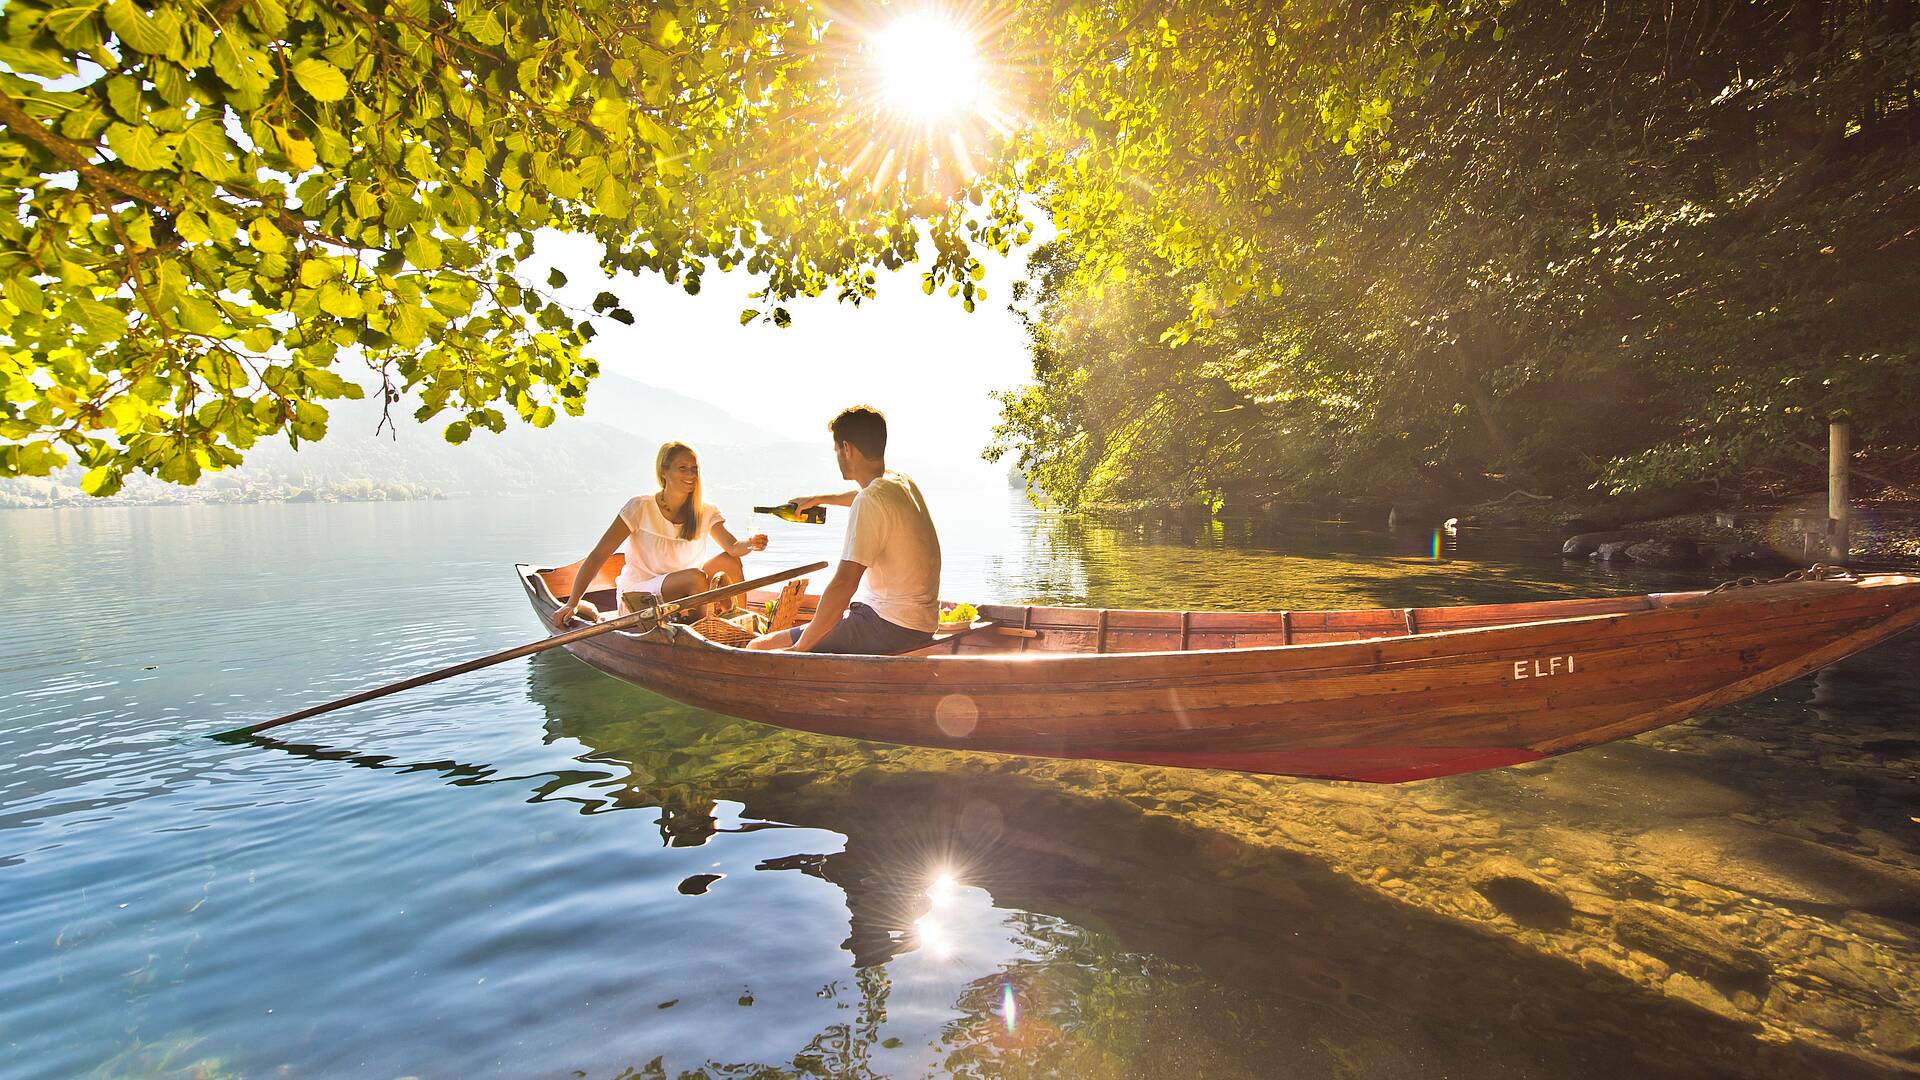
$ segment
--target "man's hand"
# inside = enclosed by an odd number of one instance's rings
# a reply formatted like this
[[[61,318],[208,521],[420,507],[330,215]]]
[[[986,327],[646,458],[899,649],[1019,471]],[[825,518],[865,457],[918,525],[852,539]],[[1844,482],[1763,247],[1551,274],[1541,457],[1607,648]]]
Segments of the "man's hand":
[[[818,506],[837,506],[850,507],[858,493],[857,490],[844,492],[796,497],[792,501],[798,511]]]

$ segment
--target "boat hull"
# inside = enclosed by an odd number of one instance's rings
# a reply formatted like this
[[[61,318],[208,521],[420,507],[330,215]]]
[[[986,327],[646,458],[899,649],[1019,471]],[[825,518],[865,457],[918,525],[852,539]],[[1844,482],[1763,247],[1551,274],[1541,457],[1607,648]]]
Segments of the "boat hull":
[[[1388,636],[1304,644],[1130,652],[992,651],[897,657],[764,654],[717,646],[684,631],[606,634],[567,646],[577,657],[604,672],[682,702],[730,715],[833,736],[965,750],[1381,782],[1408,781],[1521,763],[1646,731],[1796,678],[1920,622],[1920,579],[1884,576],[1848,581],[1808,581],[1646,598],[1643,610],[1424,632]],[[521,580],[542,620],[556,607],[538,572],[521,567]],[[987,617],[1007,618],[1036,609],[988,609]],[[1103,646],[1110,620],[1099,618]]]

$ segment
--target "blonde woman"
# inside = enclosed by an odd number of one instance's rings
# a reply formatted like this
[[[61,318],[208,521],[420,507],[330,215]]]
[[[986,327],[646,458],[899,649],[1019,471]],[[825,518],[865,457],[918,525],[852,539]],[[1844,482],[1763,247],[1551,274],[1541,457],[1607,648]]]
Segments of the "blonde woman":
[[[608,557],[625,544],[625,564],[615,583],[616,597],[632,592],[649,592],[664,600],[674,600],[745,579],[742,555],[766,549],[767,537],[759,533],[739,540],[728,530],[718,509],[703,502],[698,457],[690,446],[676,441],[663,444],[656,458],[656,476],[661,487],[655,494],[630,498],[583,561],[575,578],[573,593],[552,618],[563,627],[579,608],[592,620],[601,614],[581,597]],[[721,547],[720,553],[704,560],[710,539]]]

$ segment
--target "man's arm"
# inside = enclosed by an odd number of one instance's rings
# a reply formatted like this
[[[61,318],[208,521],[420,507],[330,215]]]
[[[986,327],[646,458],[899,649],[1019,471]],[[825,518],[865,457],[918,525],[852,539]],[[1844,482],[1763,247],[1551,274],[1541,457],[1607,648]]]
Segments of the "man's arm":
[[[803,510],[813,506],[826,505],[851,506],[855,497],[858,493],[858,489],[849,492],[798,497],[793,500],[797,509]]]
[[[864,564],[843,560],[838,564],[833,578],[823,592],[812,619],[807,625],[800,638],[791,648],[796,652],[808,652],[840,622],[866,570]]]

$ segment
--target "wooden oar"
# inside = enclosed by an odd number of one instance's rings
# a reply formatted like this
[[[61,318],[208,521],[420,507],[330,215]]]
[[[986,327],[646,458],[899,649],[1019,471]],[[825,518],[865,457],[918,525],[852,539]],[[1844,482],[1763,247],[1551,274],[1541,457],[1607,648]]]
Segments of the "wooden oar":
[[[978,622],[967,629],[962,629],[935,636],[932,642],[890,655],[911,656],[934,653],[951,641],[978,633],[993,632],[1001,635],[1024,638],[1037,638],[1041,636],[1035,631],[994,621]]]
[[[678,612],[826,568],[827,562],[815,563],[663,603],[602,622],[342,698],[262,722],[220,733],[213,737],[239,739],[272,728],[476,670],[606,633],[645,624],[654,625]]]

